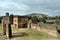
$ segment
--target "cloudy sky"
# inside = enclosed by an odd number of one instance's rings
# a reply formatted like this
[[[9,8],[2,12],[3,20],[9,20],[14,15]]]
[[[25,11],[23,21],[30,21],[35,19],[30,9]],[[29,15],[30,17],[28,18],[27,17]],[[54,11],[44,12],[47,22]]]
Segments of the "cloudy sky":
[[[1,17],[3,14],[4,16],[6,12],[9,12],[10,14],[14,13],[12,14],[19,15],[24,15],[32,13],[36,13],[34,12],[38,13],[42,13],[46,14],[50,16],[53,16],[60,15],[60,0],[0,0],[0,13]]]

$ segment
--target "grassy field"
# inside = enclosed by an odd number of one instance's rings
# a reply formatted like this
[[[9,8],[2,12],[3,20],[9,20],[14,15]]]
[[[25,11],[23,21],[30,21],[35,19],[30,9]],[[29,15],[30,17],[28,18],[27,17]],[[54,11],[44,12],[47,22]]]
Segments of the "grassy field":
[[[35,31],[31,29],[23,28],[18,29],[16,28],[12,28],[12,38],[11,39],[7,39],[6,37],[2,35],[3,29],[2,31],[2,26],[0,24],[0,40],[58,40],[58,38],[51,36],[45,33]]]

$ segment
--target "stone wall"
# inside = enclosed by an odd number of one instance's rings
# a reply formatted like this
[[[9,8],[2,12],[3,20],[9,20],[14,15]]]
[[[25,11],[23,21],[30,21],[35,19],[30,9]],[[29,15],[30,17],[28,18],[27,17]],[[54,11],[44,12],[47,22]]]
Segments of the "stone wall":
[[[11,33],[12,34],[11,30],[11,26],[12,20],[10,16],[9,17],[9,13],[6,13],[6,16],[3,16],[2,21],[3,30],[3,34],[6,35],[7,38],[11,38],[12,37]]]
[[[32,22],[31,26],[31,30],[32,29],[39,31],[40,31],[40,25],[38,24],[33,24]]]
[[[59,35],[56,29],[56,25],[54,24],[40,24],[42,23],[34,24],[32,22],[31,27],[31,29],[38,30],[36,31],[44,32],[55,37],[59,37],[57,36]]]
[[[14,16],[13,20],[13,24],[14,24],[16,28],[26,28],[27,27],[27,23],[29,19],[28,17],[22,16]]]

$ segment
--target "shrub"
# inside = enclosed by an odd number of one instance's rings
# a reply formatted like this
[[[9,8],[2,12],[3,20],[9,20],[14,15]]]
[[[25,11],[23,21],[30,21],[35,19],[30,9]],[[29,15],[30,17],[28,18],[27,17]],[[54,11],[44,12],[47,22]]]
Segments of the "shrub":
[[[39,22],[47,23],[45,22],[47,21],[43,18],[39,18]]]

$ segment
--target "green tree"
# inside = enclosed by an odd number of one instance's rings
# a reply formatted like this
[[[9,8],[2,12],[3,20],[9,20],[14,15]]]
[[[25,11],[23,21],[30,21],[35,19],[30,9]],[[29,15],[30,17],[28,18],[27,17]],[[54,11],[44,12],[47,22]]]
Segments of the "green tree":
[[[31,17],[33,23],[38,23],[39,21],[38,17],[34,16],[35,17]]]
[[[47,23],[45,22],[47,21],[43,18],[39,18],[39,22]]]

